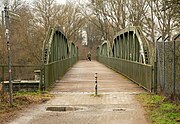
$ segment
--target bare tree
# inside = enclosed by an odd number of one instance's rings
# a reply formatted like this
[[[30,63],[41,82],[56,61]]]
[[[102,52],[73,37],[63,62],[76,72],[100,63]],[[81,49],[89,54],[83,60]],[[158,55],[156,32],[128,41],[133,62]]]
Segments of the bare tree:
[[[42,25],[44,29],[44,33],[47,32],[49,26],[53,26],[55,24],[54,19],[59,11],[59,8],[58,8],[56,3],[55,0],[37,0],[39,1],[35,1],[33,6],[33,10],[36,18],[37,24],[38,22],[41,27]]]
[[[80,12],[79,8],[71,3],[70,3],[66,5],[62,5],[58,7],[61,8],[57,16],[56,17],[56,22],[64,31],[68,39],[69,40],[73,42],[78,42],[80,39],[80,31],[84,25],[85,24],[85,20],[81,13]]]
[[[83,15],[90,21],[95,24],[102,33],[102,35],[106,41],[107,40],[112,41],[113,37],[117,32],[126,27],[127,21],[125,7],[126,0],[91,0],[84,8],[84,5],[81,6]],[[92,21],[95,15],[98,21],[94,22]],[[85,10],[88,8],[89,8],[89,11]]]
[[[11,11],[17,11],[17,10],[22,8],[20,7],[24,8],[22,7],[26,4],[25,1],[19,0],[11,0],[10,7]]]
[[[20,21],[15,20],[11,18],[10,18],[9,22],[10,38],[11,47],[12,53],[12,60],[13,64],[31,64],[40,63],[41,61],[41,54],[42,42],[44,38],[43,35],[41,26],[34,22],[35,18],[32,12],[32,10],[30,6],[24,2],[19,0],[15,2],[15,0],[10,3],[10,11],[12,11],[20,15]],[[0,50],[4,50],[3,51],[2,53],[7,50],[5,48],[6,47],[4,43],[4,49],[0,44]],[[2,35],[0,39],[4,39],[4,36]],[[6,57],[2,60],[6,62]],[[4,32],[3,30],[1,34],[4,34]]]
[[[16,63],[26,64],[31,63],[41,63],[41,53],[42,43],[45,37],[45,34],[49,26],[59,25],[62,29],[70,41],[77,43],[82,40],[81,30],[86,30],[88,37],[88,47],[91,49],[95,48],[102,40],[106,40],[113,41],[113,38],[116,33],[130,25],[133,26],[138,26],[142,27],[143,31],[150,40],[154,42],[157,35],[162,35],[163,38],[167,35],[171,37],[175,33],[179,31],[179,1],[175,0],[155,0],[157,1],[149,0],[90,0],[81,4],[77,5],[70,2],[65,5],[60,5],[56,4],[55,0],[40,0],[36,1],[30,6],[21,0],[12,0],[10,6],[10,10],[15,12],[21,16],[21,21],[19,22],[10,19],[10,27],[11,39],[13,58],[13,62]],[[2,54],[4,50],[3,42],[4,33],[2,25],[0,25],[1,30],[0,31],[0,52],[0,56],[4,56]]]
[[[15,63],[22,64],[28,64],[39,63],[41,60],[41,54],[42,40],[43,42],[42,36],[44,36],[40,33],[43,31],[39,31],[36,29],[41,28],[36,25],[32,23],[34,19],[34,16],[31,10],[30,6],[27,6],[29,5],[23,3],[21,6],[15,8],[14,11],[19,15],[20,15],[21,20],[19,21],[14,20],[10,20],[10,24],[11,38],[13,55],[12,53],[13,62]],[[38,33],[42,35],[37,37]],[[38,39],[42,38],[41,39],[41,40]]]
[[[155,2],[155,15],[157,19],[157,26],[158,26],[157,30],[159,33],[160,35],[161,33],[163,40],[168,34],[169,38],[169,40],[172,36],[173,31],[175,31],[178,27],[179,29],[179,18],[174,18],[176,14],[176,12],[175,14],[172,8],[166,9],[167,5],[168,4],[164,1],[162,0],[158,0],[156,1]]]

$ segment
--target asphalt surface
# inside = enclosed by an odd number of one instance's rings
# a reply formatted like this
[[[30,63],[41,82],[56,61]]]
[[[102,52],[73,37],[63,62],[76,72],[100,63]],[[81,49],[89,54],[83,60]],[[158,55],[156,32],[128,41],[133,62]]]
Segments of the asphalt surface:
[[[23,112],[19,114],[17,118],[7,123],[12,124],[150,124],[145,117],[145,112],[138,101],[136,100],[135,95],[140,93],[147,92],[134,83],[118,73],[95,61],[80,61],[68,71],[62,79],[57,82],[51,93],[55,95],[51,100],[44,104],[38,105],[27,109]],[[94,97],[95,78],[94,76],[97,72],[98,92],[98,96]]]

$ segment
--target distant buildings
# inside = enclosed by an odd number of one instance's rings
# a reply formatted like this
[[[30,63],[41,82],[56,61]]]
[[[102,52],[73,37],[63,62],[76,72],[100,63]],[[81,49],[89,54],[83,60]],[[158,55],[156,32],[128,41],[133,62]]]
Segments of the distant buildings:
[[[84,30],[82,30],[82,44],[83,46],[87,46],[88,41],[86,40],[88,40],[87,36],[87,32]]]

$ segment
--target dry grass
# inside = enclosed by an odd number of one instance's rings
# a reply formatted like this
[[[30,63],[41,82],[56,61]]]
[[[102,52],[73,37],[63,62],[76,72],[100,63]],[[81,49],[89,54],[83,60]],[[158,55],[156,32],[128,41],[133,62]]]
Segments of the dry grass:
[[[9,101],[9,95],[6,93],[0,92],[0,122],[1,124],[14,117],[19,112],[25,108],[26,108],[31,105],[35,104],[39,104],[45,102],[51,98],[52,96],[47,93],[33,92],[19,92],[14,94],[13,99],[13,103],[14,101],[13,107],[10,106]]]

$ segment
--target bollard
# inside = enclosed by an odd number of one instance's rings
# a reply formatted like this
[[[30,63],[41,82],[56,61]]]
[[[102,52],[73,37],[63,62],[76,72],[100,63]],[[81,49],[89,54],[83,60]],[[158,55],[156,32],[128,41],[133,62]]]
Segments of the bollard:
[[[98,93],[97,92],[97,73],[95,73],[95,95],[96,97]]]

